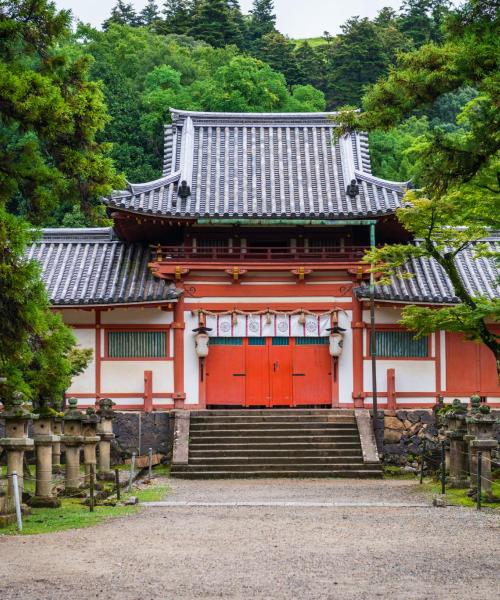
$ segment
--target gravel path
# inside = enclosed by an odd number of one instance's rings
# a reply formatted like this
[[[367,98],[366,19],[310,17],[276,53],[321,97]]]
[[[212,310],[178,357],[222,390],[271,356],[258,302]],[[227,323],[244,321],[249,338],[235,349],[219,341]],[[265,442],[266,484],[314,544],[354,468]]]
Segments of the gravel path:
[[[348,502],[355,506],[338,508],[264,506],[144,508],[139,514],[106,522],[95,528],[40,536],[0,537],[0,599],[75,600],[95,598],[123,600],[172,599],[332,599],[461,600],[487,600],[499,597],[500,521],[495,514],[459,508],[403,507],[369,508],[358,505],[382,500],[395,504],[428,504],[428,498],[420,494],[416,483],[404,481],[305,480],[215,481],[172,481],[170,500],[182,502]]]

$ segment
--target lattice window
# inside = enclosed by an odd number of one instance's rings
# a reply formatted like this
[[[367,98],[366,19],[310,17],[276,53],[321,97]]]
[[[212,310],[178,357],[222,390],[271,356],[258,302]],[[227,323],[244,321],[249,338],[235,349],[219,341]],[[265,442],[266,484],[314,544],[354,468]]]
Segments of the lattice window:
[[[329,345],[329,337],[295,337],[295,345]]]
[[[377,357],[384,358],[425,358],[429,356],[429,340],[427,336],[416,340],[413,333],[405,331],[377,331],[375,334],[375,347]]]
[[[167,358],[167,331],[107,331],[107,356],[110,358]]]

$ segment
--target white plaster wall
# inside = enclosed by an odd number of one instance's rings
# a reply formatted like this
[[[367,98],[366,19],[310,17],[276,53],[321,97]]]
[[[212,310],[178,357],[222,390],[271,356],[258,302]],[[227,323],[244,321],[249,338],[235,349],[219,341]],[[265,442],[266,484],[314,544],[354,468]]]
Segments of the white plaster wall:
[[[93,310],[62,309],[57,311],[62,317],[64,323],[71,324],[95,324],[95,311]]]
[[[90,348],[94,351],[92,359],[90,363],[82,374],[74,377],[71,385],[67,392],[68,394],[95,393],[95,329],[72,329],[78,343],[78,347],[83,348]]]
[[[186,404],[197,404],[199,401],[199,360],[196,354],[194,340],[194,335],[192,330],[199,326],[198,315],[193,315],[189,310],[184,313],[185,324],[184,343],[184,361]],[[174,357],[175,355],[175,347],[174,349]]]
[[[377,359],[377,389],[381,392],[387,392],[387,369],[394,368],[396,375],[396,392],[435,392],[435,365],[434,361],[420,360],[421,361],[401,360],[387,360]],[[365,391],[370,391],[372,387],[371,366],[371,360],[364,360],[364,385]]]
[[[383,308],[377,307],[375,311],[375,320],[376,324],[394,324],[398,323],[401,318],[401,310],[398,308]],[[369,324],[370,320],[370,310],[363,310],[363,321]]]
[[[101,324],[121,324],[158,325],[171,323],[173,319],[172,311],[165,311],[158,308],[118,308],[105,311],[101,313]]]
[[[153,375],[153,392],[173,392],[173,361],[154,361],[120,360],[118,361],[101,361],[101,386],[102,394],[113,393],[138,393],[142,394],[144,391],[144,371],[152,371]]]
[[[343,348],[342,354],[339,359],[338,371],[339,383],[339,403],[352,403],[353,379],[353,356],[351,323],[352,319],[352,311],[345,312],[339,312],[339,326],[345,329]]]

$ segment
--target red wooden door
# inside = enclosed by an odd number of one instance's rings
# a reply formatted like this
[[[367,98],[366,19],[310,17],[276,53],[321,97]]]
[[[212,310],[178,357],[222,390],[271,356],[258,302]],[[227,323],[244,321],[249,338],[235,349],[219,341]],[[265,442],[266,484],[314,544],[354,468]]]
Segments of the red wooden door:
[[[331,404],[332,400],[332,359],[329,353],[328,338],[305,338],[295,338],[295,345],[293,355],[293,402],[294,406],[306,405]]]
[[[293,402],[292,367],[292,338],[273,337],[268,339],[269,357],[269,362],[270,394],[271,398],[270,402],[271,406],[283,405],[292,406]]]
[[[269,353],[267,339],[263,337],[251,337],[246,339],[246,355],[245,359],[246,365],[246,395],[245,406],[262,406],[269,407],[271,399],[270,394],[269,367]]]
[[[245,382],[246,378],[245,365],[245,349],[242,338],[211,338],[209,354],[206,360],[206,379],[207,405],[236,405],[243,406],[245,402]]]

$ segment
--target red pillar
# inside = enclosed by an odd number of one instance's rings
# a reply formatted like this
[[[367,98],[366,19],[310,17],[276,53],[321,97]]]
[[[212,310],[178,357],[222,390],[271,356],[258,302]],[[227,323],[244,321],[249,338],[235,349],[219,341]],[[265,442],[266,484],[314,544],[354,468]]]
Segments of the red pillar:
[[[387,370],[387,409],[391,410],[395,410],[397,405],[396,394],[395,373],[395,369],[392,368]]]
[[[173,396],[175,408],[183,408],[185,399],[184,382],[184,331],[185,327],[184,316],[184,300],[182,294],[174,306],[174,320],[172,327],[174,330],[174,394]]]
[[[152,380],[153,376],[153,372],[149,370],[144,371],[144,412],[151,412],[153,409],[153,382]]]
[[[362,305],[355,295],[353,295],[353,304],[352,321],[351,326],[353,334],[353,396],[354,406],[358,408],[364,407],[364,401],[363,394],[364,390],[363,373],[363,331],[364,329],[362,311]]]

